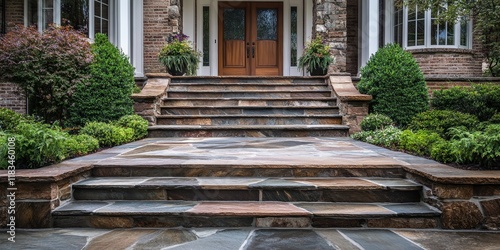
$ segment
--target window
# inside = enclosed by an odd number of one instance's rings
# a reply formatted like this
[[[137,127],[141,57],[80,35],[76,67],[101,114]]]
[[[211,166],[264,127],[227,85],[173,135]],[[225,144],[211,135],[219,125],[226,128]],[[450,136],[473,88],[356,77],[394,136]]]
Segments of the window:
[[[0,34],[4,34],[6,33],[6,29],[5,12],[5,0],[0,0]]]
[[[207,6],[203,6],[203,57],[203,66],[210,66],[210,55],[209,51],[210,41],[210,32],[209,11],[209,7]]]
[[[41,31],[47,29],[50,25],[54,23],[58,25],[69,25],[87,35],[88,37],[93,38],[95,33],[104,33],[111,37],[111,11],[114,0],[25,0],[25,25],[30,26],[34,25]]]
[[[404,48],[408,49],[415,48],[431,48],[435,47],[456,48],[470,48],[471,32],[470,33],[471,26],[469,21],[465,18],[454,24],[447,22],[437,23],[437,17],[439,13],[433,13],[429,10],[420,10],[416,8],[413,10],[406,8],[399,8],[393,5],[393,15],[391,26],[392,34],[391,38],[392,42],[400,44]]]

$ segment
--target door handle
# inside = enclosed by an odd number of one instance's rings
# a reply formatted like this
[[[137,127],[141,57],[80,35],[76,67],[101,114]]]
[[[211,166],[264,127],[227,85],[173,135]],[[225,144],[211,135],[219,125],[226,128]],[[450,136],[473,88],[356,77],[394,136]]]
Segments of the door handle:
[[[255,58],[255,43],[252,43],[252,58]]]
[[[245,57],[250,58],[250,45],[251,44],[247,43],[246,52],[246,53],[247,56]]]

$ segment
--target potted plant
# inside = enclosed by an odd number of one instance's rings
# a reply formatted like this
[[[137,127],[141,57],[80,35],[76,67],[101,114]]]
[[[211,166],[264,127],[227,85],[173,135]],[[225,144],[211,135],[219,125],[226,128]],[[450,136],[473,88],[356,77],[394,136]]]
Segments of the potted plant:
[[[336,60],[330,55],[330,49],[328,45],[323,44],[321,37],[318,36],[313,40],[307,44],[304,50],[303,54],[299,59],[299,69],[303,70],[305,69],[312,76],[326,75],[328,70],[328,66]]]
[[[168,73],[174,76],[191,75],[195,75],[198,67],[198,63],[200,62],[199,58],[201,55],[199,52],[192,48],[191,43],[186,39],[189,37],[181,33],[182,34],[177,34],[171,37],[169,42],[162,48],[158,56],[160,62],[165,66]]]

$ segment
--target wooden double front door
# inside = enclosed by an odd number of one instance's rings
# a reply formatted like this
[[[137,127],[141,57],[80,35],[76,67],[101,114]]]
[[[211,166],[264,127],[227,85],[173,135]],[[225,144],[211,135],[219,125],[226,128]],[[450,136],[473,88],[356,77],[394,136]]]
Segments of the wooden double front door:
[[[275,2],[219,2],[218,30],[219,72],[220,75],[260,75],[264,76],[283,75],[283,4]]]

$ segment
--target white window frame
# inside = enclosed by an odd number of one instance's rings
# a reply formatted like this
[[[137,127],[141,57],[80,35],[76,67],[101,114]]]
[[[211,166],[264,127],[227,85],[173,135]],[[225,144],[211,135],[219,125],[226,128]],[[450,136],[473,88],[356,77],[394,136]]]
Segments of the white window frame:
[[[424,38],[425,40],[424,45],[418,46],[408,46],[408,15],[409,11],[407,7],[403,7],[403,28],[402,47],[406,50],[420,49],[433,48],[443,48],[466,49],[472,49],[472,19],[469,18],[467,26],[467,46],[460,45],[461,30],[461,26],[460,22],[454,23],[454,45],[431,45],[431,39],[433,34],[431,34],[432,30],[432,19],[431,10],[425,10],[425,31]],[[394,17],[396,10],[393,0],[386,0],[386,12],[390,18],[386,18],[385,25],[386,29],[385,36],[385,44],[396,42],[394,40]]]
[[[61,25],[61,0],[38,0],[38,14],[38,18],[37,23],[39,32],[43,32],[44,29],[43,24],[43,5],[44,1],[53,1],[53,12],[54,24]],[[116,15],[115,16],[117,5],[114,0],[109,0],[109,40],[114,44],[116,44],[116,32],[117,28]],[[95,1],[89,1],[89,37],[92,41],[95,36],[94,31],[95,27],[94,20],[94,11]],[[28,24],[28,0],[24,0],[24,21],[26,27]]]

